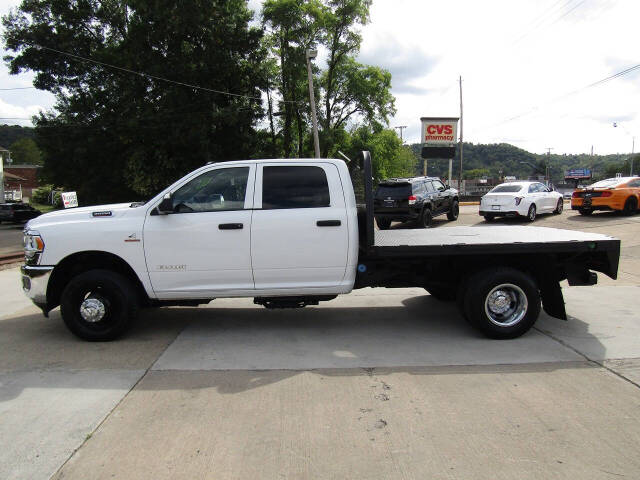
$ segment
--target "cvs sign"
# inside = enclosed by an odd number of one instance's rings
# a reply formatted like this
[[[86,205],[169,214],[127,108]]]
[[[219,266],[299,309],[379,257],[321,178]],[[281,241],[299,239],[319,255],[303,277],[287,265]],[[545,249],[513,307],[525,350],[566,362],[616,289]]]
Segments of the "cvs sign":
[[[422,125],[422,142],[424,146],[438,145],[439,146],[447,145],[449,146],[455,144],[457,140],[457,131],[458,117],[421,117]]]

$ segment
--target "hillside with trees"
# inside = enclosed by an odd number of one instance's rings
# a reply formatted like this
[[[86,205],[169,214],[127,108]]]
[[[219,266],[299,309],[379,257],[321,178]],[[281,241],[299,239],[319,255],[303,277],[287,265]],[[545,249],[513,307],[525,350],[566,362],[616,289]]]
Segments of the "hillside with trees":
[[[604,178],[614,176],[618,172],[629,174],[630,154],[599,155],[579,154],[545,155],[535,154],[506,143],[500,144],[474,144],[465,142],[463,152],[463,177],[468,178],[512,176],[519,178],[525,178],[545,171],[545,167],[548,161],[552,180],[557,183],[564,179],[564,174],[567,170],[575,168],[587,168],[593,171],[594,178]],[[429,160],[428,165],[428,175],[447,177],[448,173],[448,160]],[[413,143],[410,147],[417,162],[417,173],[422,173],[422,163],[419,159],[422,145]],[[453,178],[457,178],[459,169],[459,146],[453,164]],[[635,165],[640,169],[640,155],[636,155]]]

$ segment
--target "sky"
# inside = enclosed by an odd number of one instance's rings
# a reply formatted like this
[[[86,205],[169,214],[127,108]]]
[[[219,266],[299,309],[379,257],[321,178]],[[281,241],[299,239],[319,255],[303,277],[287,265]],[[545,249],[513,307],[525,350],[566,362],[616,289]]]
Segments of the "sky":
[[[581,153],[630,153],[635,135],[640,150],[640,67],[615,79],[598,82],[640,64],[640,33],[637,27],[640,16],[640,1],[636,0],[411,0],[373,0],[370,23],[361,29],[363,40],[358,61],[379,66],[392,72],[392,92],[396,99],[396,116],[389,121],[390,127],[406,125],[402,136],[407,143],[418,143],[420,139],[420,117],[460,116],[459,77],[462,76],[464,141],[476,143],[508,143],[536,153]],[[27,118],[43,109],[51,109],[55,100],[49,93],[30,90],[0,91],[0,123],[31,125],[29,120],[3,120],[7,118]],[[30,87],[33,76],[29,72],[11,77],[5,64],[0,65],[0,88]],[[0,0],[0,15],[19,4],[17,0]],[[249,0],[250,6],[259,12],[261,0]]]

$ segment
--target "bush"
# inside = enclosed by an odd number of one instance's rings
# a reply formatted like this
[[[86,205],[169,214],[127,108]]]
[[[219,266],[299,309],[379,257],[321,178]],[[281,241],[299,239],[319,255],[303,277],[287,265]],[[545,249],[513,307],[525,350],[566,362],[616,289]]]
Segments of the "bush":
[[[62,199],[59,191],[57,191],[53,185],[44,185],[34,190],[32,194],[32,201],[39,204],[46,205],[52,205],[57,208],[63,208]],[[51,200],[51,195],[52,191],[54,192],[53,197],[53,203]]]

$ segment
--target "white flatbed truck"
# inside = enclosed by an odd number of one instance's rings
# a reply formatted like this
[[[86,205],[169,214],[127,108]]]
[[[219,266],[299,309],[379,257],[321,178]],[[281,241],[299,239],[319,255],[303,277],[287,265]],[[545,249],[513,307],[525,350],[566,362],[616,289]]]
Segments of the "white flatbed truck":
[[[492,338],[514,338],[528,331],[537,319],[542,306],[553,317],[566,319],[560,281],[567,279],[570,285],[591,285],[597,282],[596,270],[616,279],[621,241],[604,235],[538,227],[508,226],[453,227],[441,229],[375,231],[374,222],[371,164],[368,152],[363,152],[365,204],[358,208],[348,166],[340,159],[286,159],[238,161],[210,164],[188,174],[145,203],[123,204],[75,208],[46,214],[28,222],[25,228],[25,264],[22,268],[23,290],[46,315],[59,305],[65,325],[80,338],[92,341],[112,340],[123,334],[134,320],[138,308],[202,304],[221,297],[253,297],[255,302],[270,308],[293,308],[316,304],[363,287],[422,287],[441,300],[456,300],[464,318]]]

